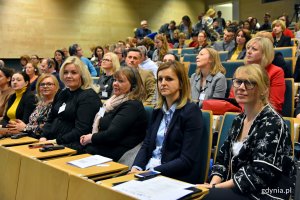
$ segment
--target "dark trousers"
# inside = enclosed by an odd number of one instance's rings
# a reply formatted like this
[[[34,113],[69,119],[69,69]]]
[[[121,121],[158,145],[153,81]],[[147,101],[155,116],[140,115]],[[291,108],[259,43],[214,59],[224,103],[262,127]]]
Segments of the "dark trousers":
[[[234,189],[220,188],[213,188],[209,190],[209,194],[207,194],[204,198],[204,200],[221,200],[225,199],[236,200],[247,200],[251,199],[249,197],[244,195],[237,191],[232,190]]]

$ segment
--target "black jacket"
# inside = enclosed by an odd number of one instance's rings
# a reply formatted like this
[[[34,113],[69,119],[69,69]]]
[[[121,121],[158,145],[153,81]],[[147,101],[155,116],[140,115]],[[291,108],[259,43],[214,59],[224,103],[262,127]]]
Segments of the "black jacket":
[[[277,47],[287,47],[292,46],[291,43],[291,38],[287,36],[284,36],[283,33],[279,41],[276,41],[276,39],[274,36],[274,45],[275,49]]]
[[[185,106],[180,109],[176,109],[173,115],[164,140],[161,152],[162,154],[161,165],[154,168],[155,170],[160,171],[163,175],[180,180],[192,183],[199,183],[200,177],[200,170],[206,170],[201,168],[200,159],[199,145],[202,138],[202,113],[196,104],[188,102]],[[164,115],[162,109],[154,109],[152,116],[150,129],[138,154],[135,159],[133,166],[141,167],[144,170],[150,159],[153,151],[156,147],[156,143],[157,133],[161,122]]]
[[[35,96],[30,90],[30,87],[23,95],[20,101],[16,111],[16,118],[21,120],[26,124],[29,122],[29,118],[31,114],[34,110],[36,106],[37,100]],[[7,111],[11,106],[14,102],[16,98],[16,94],[15,93],[11,95],[8,101],[7,106],[6,112],[1,122],[1,124],[4,128],[7,125],[10,119],[9,118],[7,115]]]
[[[128,100],[117,107],[113,110],[107,113],[101,118],[99,126],[99,132],[93,134],[92,139],[92,143],[86,146],[86,152],[93,154],[97,154],[112,158],[114,161],[118,161],[122,156],[125,152],[133,148],[143,141],[146,134],[147,123],[147,119],[146,112],[143,105],[141,101],[135,100]]]
[[[89,89],[83,90],[80,88],[75,91],[71,91],[66,87],[57,97],[54,101],[52,108],[46,123],[42,129],[41,137],[45,137],[48,139],[56,139],[58,144],[63,144],[72,148],[80,147],[80,136],[87,134],[91,132],[94,118],[99,109],[102,104],[98,96],[93,89]],[[63,105],[66,107],[63,109]]]

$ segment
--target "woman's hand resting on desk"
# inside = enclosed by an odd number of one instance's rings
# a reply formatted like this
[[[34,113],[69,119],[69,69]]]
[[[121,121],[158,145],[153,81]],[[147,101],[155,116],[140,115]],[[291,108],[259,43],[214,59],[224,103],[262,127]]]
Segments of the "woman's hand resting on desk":
[[[140,170],[136,169],[138,168],[133,167],[132,168],[128,173],[128,174],[132,174],[138,172],[140,172]]]
[[[48,140],[44,137],[41,137],[39,140],[39,142],[46,142]]]
[[[197,184],[197,186],[198,186],[209,189],[213,188],[213,184],[205,183],[203,184]]]
[[[11,130],[22,131],[25,129],[26,125],[22,120],[16,119],[14,120],[10,120],[8,124],[7,123],[7,128],[10,128]]]
[[[92,143],[91,138],[92,138],[92,134],[90,133],[91,134],[83,135],[80,137],[80,141],[81,145],[85,146],[86,145],[90,143]]]

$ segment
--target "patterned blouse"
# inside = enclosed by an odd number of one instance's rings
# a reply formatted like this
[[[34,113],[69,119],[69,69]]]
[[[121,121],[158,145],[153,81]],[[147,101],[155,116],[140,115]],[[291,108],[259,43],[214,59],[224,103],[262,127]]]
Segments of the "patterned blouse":
[[[291,137],[287,126],[282,118],[270,105],[266,105],[260,113],[255,118],[249,130],[248,137],[243,143],[243,145],[237,155],[233,157],[232,149],[233,143],[237,141],[237,137],[241,132],[243,128],[243,123],[246,116],[244,113],[237,115],[233,122],[227,138],[219,151],[215,165],[213,167],[211,177],[215,175],[220,176],[223,181],[233,179],[235,187],[243,193],[254,199],[266,198],[267,199],[285,199],[288,194],[284,194],[279,192],[269,193],[263,191],[268,188],[279,188],[283,190],[292,188],[295,166],[293,160]],[[288,181],[283,184],[283,179]]]
[[[40,133],[41,133],[41,129],[47,119],[49,113],[52,107],[52,102],[50,103],[45,105],[43,104],[38,104],[36,108],[30,116],[29,118],[29,122],[26,126],[26,132],[32,133],[32,136],[35,137],[39,137]]]

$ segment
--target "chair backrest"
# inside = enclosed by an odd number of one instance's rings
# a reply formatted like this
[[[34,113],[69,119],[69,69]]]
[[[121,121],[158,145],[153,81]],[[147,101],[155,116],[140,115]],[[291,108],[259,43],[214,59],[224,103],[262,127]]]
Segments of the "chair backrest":
[[[196,62],[196,60],[197,54],[185,54],[183,57],[183,62]]]
[[[218,136],[218,140],[217,145],[215,151],[214,160],[215,162],[218,153],[220,149],[220,148],[223,144],[228,135],[229,131],[230,130],[234,119],[238,113],[228,112],[226,112],[223,117],[221,127]]]
[[[190,78],[192,74],[196,72],[197,67],[196,63],[190,63],[189,69],[188,71],[188,75]]]
[[[292,78],[286,78],[285,81],[286,88],[285,93],[285,97],[283,106],[282,111],[282,115],[285,117],[292,117],[294,112],[294,96],[295,98],[294,89],[294,79]]]
[[[282,53],[283,57],[288,58],[289,56],[289,58],[294,56],[295,55],[293,51],[294,51],[293,48],[294,47],[276,47],[278,48],[274,48],[275,52],[275,53],[280,52]]]
[[[211,152],[212,144],[212,131],[213,119],[213,115],[212,111],[203,111],[202,109],[203,125],[203,134],[201,142],[201,144],[199,144],[199,153],[201,153],[201,169],[198,170],[201,170],[200,184],[201,183],[207,182],[206,181],[208,177],[208,173],[209,169]]]
[[[172,49],[169,51],[178,56],[179,54],[179,50],[177,49]]]
[[[294,74],[294,69],[293,62],[292,58],[284,58],[286,64],[287,70],[293,74]]]
[[[233,78],[234,73],[238,67],[242,66],[243,64],[244,66],[244,61],[240,60],[241,61],[232,61],[222,62],[222,64],[226,70],[226,72],[225,77],[228,78]]]
[[[227,85],[226,94],[225,92],[225,97],[228,98],[230,94],[230,92],[232,85],[232,78],[226,78]]]
[[[181,51],[181,56],[184,56],[186,54],[195,54],[196,53],[195,48],[183,48]]]
[[[228,51],[220,51],[218,52],[219,54],[221,62],[222,61],[226,61],[228,58]]]

